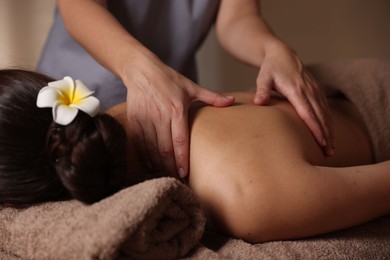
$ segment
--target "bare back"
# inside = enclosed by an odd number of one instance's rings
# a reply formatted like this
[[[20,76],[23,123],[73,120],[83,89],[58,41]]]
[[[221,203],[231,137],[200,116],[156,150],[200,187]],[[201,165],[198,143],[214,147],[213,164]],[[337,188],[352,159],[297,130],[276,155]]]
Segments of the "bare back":
[[[345,100],[330,100],[335,139],[335,154],[331,157],[325,157],[309,130],[289,103],[279,98],[273,98],[269,106],[256,106],[251,104],[253,93],[233,93],[237,101],[235,106],[223,108],[201,106],[191,111],[191,125],[190,166],[189,185],[203,204],[208,217],[209,225],[227,234],[247,239],[254,242],[271,240],[275,238],[288,238],[313,234],[314,229],[306,229],[291,220],[290,216],[294,215],[299,223],[313,212],[319,216],[328,216],[323,212],[315,209],[320,199],[329,191],[329,186],[336,185],[340,190],[334,189],[335,196],[339,196],[347,186],[339,175],[320,174],[323,168],[318,166],[352,166],[372,163],[372,153],[369,140],[365,128],[351,103]],[[333,205],[336,200],[332,199],[322,205]],[[276,230],[268,230],[269,227],[277,227]],[[270,233],[269,238],[263,235]],[[290,234],[288,228],[293,230]],[[313,226],[319,226],[313,222]],[[317,230],[314,233],[322,232]]]
[[[289,103],[282,99],[273,99],[269,106],[256,106],[251,104],[253,93],[233,93],[236,97],[237,105],[225,108],[217,108],[206,106],[202,106],[192,112],[190,164],[191,181],[198,182],[198,177],[202,183],[214,173],[222,171],[227,178],[231,174],[239,174],[243,172],[256,174],[260,172],[271,172],[277,168],[283,168],[294,167],[295,163],[306,162],[313,165],[330,166],[348,166],[372,163],[372,153],[368,137],[364,127],[357,113],[350,102],[340,99],[330,101],[335,137],[335,154],[331,157],[325,157],[308,129]]]
[[[269,106],[255,106],[251,104],[253,93],[232,93],[236,98],[237,104],[231,107],[219,108],[195,104],[190,109],[190,170],[188,184],[204,206],[208,219],[208,224],[224,233],[254,242],[301,237],[330,231],[362,222],[378,214],[377,210],[363,211],[353,202],[366,200],[366,195],[375,179],[366,178],[365,169],[355,167],[341,168],[321,167],[325,166],[351,166],[372,163],[372,153],[366,130],[353,106],[346,100],[330,100],[335,138],[335,153],[333,157],[324,157],[314,138],[289,103],[282,99],[273,98]],[[127,123],[125,105],[120,105],[109,112],[124,125],[129,137],[129,143],[133,142],[131,124]],[[134,151],[130,153],[129,166],[133,167],[139,163]],[[357,212],[352,221],[344,221],[349,212]],[[333,219],[334,207],[339,207],[339,217]],[[346,195],[345,190],[351,191],[351,196]],[[356,189],[357,182],[362,187],[368,187]],[[382,196],[381,189],[374,188]]]
[[[230,93],[236,97],[236,105],[224,108],[217,108],[198,104],[190,107],[190,176],[197,178],[218,171],[231,172],[266,171],[267,167],[285,167],[289,164],[304,161],[314,165],[331,166],[348,166],[372,163],[372,152],[370,146],[369,139],[364,126],[351,103],[342,99],[330,100],[335,137],[335,155],[331,157],[325,157],[311,133],[290,104],[283,99],[273,98],[268,106],[256,106],[251,103],[253,94],[249,92]],[[113,108],[109,111],[125,128],[129,136],[132,132],[131,125],[126,122],[126,106],[122,104]],[[134,167],[134,159],[130,162]]]

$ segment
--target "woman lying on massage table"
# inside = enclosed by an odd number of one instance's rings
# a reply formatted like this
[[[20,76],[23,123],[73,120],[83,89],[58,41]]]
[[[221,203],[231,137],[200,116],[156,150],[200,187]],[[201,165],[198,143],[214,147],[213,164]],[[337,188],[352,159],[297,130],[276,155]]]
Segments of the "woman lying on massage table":
[[[336,151],[333,157],[325,157],[311,134],[294,110],[285,100],[275,97],[269,106],[251,106],[251,93],[235,93],[236,105],[225,108],[208,107],[198,103],[189,109],[191,121],[189,127],[191,135],[190,174],[186,180],[205,208],[210,224],[220,232],[252,242],[300,238],[347,228],[390,213],[390,162],[373,164],[373,156],[369,138],[360,117],[350,102],[344,99],[329,100],[334,126]],[[126,155],[125,134],[119,123],[127,127],[125,105],[118,105],[109,111],[110,116],[98,113],[98,102],[80,82],[69,78],[51,83],[43,89],[52,79],[39,74],[18,70],[5,70],[0,73],[0,202],[6,206],[21,207],[44,201],[75,198],[88,203],[92,203],[110,195],[122,188],[144,179],[161,176],[142,163],[136,150],[131,127],[125,129],[127,136],[127,159]]]

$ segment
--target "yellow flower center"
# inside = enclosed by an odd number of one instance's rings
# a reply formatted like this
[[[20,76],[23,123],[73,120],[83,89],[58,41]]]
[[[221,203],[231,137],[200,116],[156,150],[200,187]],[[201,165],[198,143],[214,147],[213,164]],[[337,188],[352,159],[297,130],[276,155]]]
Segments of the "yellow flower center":
[[[63,90],[59,101],[63,104],[68,106],[72,104],[80,104],[80,103],[84,97],[83,92],[82,94],[79,90],[78,92],[76,88],[73,94],[73,98],[72,95],[71,90]]]

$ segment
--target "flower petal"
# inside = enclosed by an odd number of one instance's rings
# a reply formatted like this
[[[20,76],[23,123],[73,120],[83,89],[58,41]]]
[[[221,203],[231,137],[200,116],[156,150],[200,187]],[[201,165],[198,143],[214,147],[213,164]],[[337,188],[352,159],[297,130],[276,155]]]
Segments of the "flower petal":
[[[80,80],[75,80],[75,86],[76,84],[74,96],[73,103],[78,103],[80,100],[90,96],[95,92],[93,91],[92,91]]]
[[[53,120],[57,123],[61,125],[67,125],[71,123],[74,120],[78,113],[78,109],[76,108],[61,104],[62,103],[58,102],[53,106],[53,111],[52,109],[53,115]]]
[[[93,117],[97,115],[99,113],[100,109],[100,101],[96,98],[92,96],[90,96],[81,100],[76,104],[72,104],[69,106],[77,108],[88,114],[89,116]]]
[[[59,80],[48,83],[48,86],[51,87],[59,89],[68,100],[68,102],[71,102],[73,100],[75,89],[75,83],[73,79],[71,77],[67,76],[60,80]]]
[[[93,117],[98,114],[100,110],[100,103],[98,99],[92,96],[91,96],[94,92],[87,88],[82,81],[78,80],[74,81],[72,78],[67,76],[60,80],[51,82],[39,92],[37,99],[37,107],[52,107],[53,119],[56,123],[63,125],[68,125],[74,120],[78,113],[79,109]]]
[[[37,106],[41,108],[46,107],[51,107],[57,102],[60,100],[62,100],[62,94],[60,90],[56,88],[48,87],[43,87],[39,92],[37,98]]]
[[[60,80],[59,80],[51,82],[48,83],[48,86],[57,88],[62,89],[68,90],[69,88],[73,88],[74,86],[74,81],[71,77],[67,76]]]

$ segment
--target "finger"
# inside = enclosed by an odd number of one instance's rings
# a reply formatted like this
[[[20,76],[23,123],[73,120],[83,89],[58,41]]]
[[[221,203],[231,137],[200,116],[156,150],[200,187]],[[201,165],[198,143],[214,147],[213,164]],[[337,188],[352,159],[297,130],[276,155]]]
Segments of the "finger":
[[[189,167],[189,139],[188,120],[187,111],[182,111],[179,115],[175,116],[172,121],[172,133],[173,147],[175,156],[176,166],[178,170],[179,177],[182,178],[186,177],[188,175]]]
[[[317,135],[317,142],[322,142],[324,153],[325,155],[330,156],[333,154],[333,150],[332,152],[333,147],[332,143],[331,132],[329,127],[328,122],[325,115],[324,108],[319,106],[319,103],[315,101],[310,99],[310,97],[308,97],[308,99],[319,123],[321,128],[321,136],[320,133],[315,134],[316,137]],[[315,131],[314,128],[313,131]]]
[[[307,97],[302,87],[300,88],[294,88],[294,91],[290,91],[288,95],[285,95],[286,97],[295,109],[300,118],[302,119],[312,133],[318,143],[321,147],[325,147],[327,145],[326,142],[325,136],[324,136],[322,127],[314,109],[311,103]]]
[[[260,71],[259,77],[257,78],[256,85],[257,86],[255,95],[253,101],[254,104],[259,105],[265,105],[269,102],[271,94],[271,91],[273,87],[273,81],[271,77],[263,75]]]
[[[167,119],[162,121],[165,122],[157,128],[158,137],[157,135],[158,143],[158,148],[160,165],[161,165],[163,169],[165,175],[173,177],[178,178],[178,176],[174,152],[172,132],[171,129],[171,120],[167,118]]]
[[[220,94],[203,88],[197,85],[194,85],[193,87],[188,90],[191,100],[196,100],[201,101],[209,105],[220,107],[230,106],[230,105],[234,104],[234,97],[232,96],[225,96]]]
[[[325,140],[326,144],[324,148],[324,153],[328,156],[332,156],[334,148],[333,138],[332,123],[330,115],[330,109],[326,98],[324,94],[320,89],[316,80],[312,78],[309,73],[307,76],[307,81],[315,91],[306,96],[312,107],[316,116],[320,123]]]

